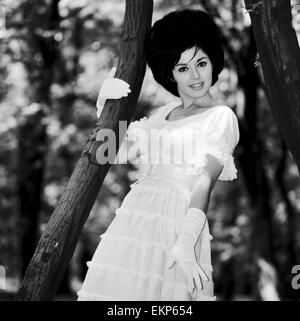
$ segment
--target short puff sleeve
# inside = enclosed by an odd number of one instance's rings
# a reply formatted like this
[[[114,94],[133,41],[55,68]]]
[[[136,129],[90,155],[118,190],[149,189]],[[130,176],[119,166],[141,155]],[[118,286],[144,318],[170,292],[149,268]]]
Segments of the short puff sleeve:
[[[126,139],[130,140],[135,142],[135,146],[139,151],[140,155],[147,155],[149,146],[149,142],[151,131],[157,129],[161,129],[162,125],[160,114],[163,112],[163,108],[159,108],[148,117],[144,117],[138,120],[131,122],[128,128],[126,135]]]
[[[119,149],[114,164],[124,164],[130,162],[140,164],[139,156],[144,152],[143,149],[144,143],[143,145],[143,140],[146,136],[149,129],[149,119],[146,117],[141,118],[141,119],[131,122],[127,128],[125,136]]]
[[[145,152],[144,148],[147,146],[147,141],[149,133],[151,127],[149,118],[145,117],[141,118],[141,119],[131,122],[129,126],[127,131],[126,138],[131,141],[134,141],[136,145],[137,143],[138,149],[140,154],[144,154]]]
[[[197,175],[200,175],[203,171],[207,164],[208,160],[207,156],[211,155],[217,159],[223,167],[223,168],[218,180],[233,180],[237,178],[237,170],[234,161],[233,152],[239,141],[239,129],[237,117],[229,107],[226,106],[216,107],[216,110],[213,111],[212,120],[208,124],[208,128],[203,131],[203,128],[199,129],[199,135],[203,140],[199,139],[200,143],[197,147],[196,155],[192,159],[192,164]]]

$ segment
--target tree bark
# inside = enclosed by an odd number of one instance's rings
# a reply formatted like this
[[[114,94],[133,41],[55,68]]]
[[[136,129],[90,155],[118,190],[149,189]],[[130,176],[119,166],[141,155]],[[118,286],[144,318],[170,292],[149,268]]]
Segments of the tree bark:
[[[24,280],[16,296],[16,300],[49,300],[53,298],[62,277],[73,254],[83,226],[88,216],[105,177],[110,167],[110,164],[99,165],[96,161],[96,152],[101,143],[95,140],[98,129],[103,128],[113,129],[116,133],[119,146],[118,131],[118,120],[124,120],[129,121],[134,111],[140,91],[145,70],[145,57],[143,47],[146,34],[151,25],[153,0],[126,0],[126,8],[124,26],[121,42],[120,57],[116,77],[124,80],[130,84],[132,92],[129,96],[115,101],[108,100],[97,124],[88,140],[68,183],[47,225],[46,229],[39,242],[36,250],[26,272]]]
[[[291,6],[290,1],[284,0],[245,0],[247,10],[249,10],[252,22],[252,26],[254,33],[259,53],[267,91],[272,113],[286,144],[291,152],[297,165],[299,172],[300,164],[300,65],[300,51],[295,30],[293,28],[292,23]]]

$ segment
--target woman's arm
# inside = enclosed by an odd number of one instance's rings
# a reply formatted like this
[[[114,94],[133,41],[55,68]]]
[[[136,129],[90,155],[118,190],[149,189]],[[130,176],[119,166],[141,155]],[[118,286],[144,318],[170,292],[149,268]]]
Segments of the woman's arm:
[[[210,195],[217,180],[222,171],[223,167],[215,157],[208,155],[208,160],[207,165],[195,184],[192,193],[191,199],[189,204],[189,208],[197,208],[201,210],[206,213],[208,209],[209,203]]]
[[[206,220],[207,220],[205,212],[207,212],[209,202],[210,194],[215,184],[218,177],[221,173],[223,166],[212,156],[208,155],[207,164],[203,172],[197,181],[193,189],[188,211],[182,221],[179,233],[175,245],[171,250],[169,259],[167,261],[166,267],[171,268],[176,261],[185,274],[187,278],[189,292],[192,293],[195,286],[199,289],[203,289],[203,280],[209,281],[209,279],[205,272],[196,260],[194,247],[205,225]]]

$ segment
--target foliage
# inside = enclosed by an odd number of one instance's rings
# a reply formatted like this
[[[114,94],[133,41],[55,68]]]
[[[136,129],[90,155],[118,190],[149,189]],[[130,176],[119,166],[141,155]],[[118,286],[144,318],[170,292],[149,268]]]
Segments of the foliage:
[[[48,140],[39,223],[40,234],[44,228],[87,140],[96,121],[95,103],[100,85],[112,66],[117,65],[125,5],[124,0],[62,0],[58,2],[58,12],[51,10],[55,0],[46,0],[35,2],[14,0],[6,3],[7,29],[1,32],[0,89],[1,106],[0,123],[0,264],[6,267],[9,280],[8,291],[16,291],[20,278],[20,255],[19,251],[20,215],[18,192],[18,128],[24,119],[35,112],[42,100],[47,112],[44,118]],[[269,183],[272,214],[274,243],[276,248],[274,261],[277,268],[289,281],[291,266],[287,266],[288,218],[287,203],[298,215],[300,194],[298,173],[290,153],[287,153],[284,172],[285,196],[277,184],[276,171],[284,149],[280,133],[271,114],[264,91],[263,78],[259,86],[257,106],[245,106],[245,93],[239,81],[239,75],[246,71],[237,57],[243,55],[249,41],[249,18],[237,0],[186,1],[170,0],[155,0],[153,20],[175,9],[188,7],[202,8],[201,3],[208,6],[218,14],[215,18],[227,41],[226,66],[212,94],[234,108],[242,126],[247,126],[244,118],[248,108],[257,108],[256,136],[262,143],[262,165]],[[219,183],[214,191],[210,206],[209,216],[213,241],[213,257],[217,294],[222,298],[251,300],[257,298],[252,281],[256,273],[252,269],[252,246],[254,214],[246,178],[240,164],[240,160],[249,146],[243,144],[236,150],[236,162],[239,172],[239,179],[233,183]],[[82,237],[70,265],[73,291],[78,290],[85,268],[82,261],[91,257],[99,241],[99,235],[103,233],[113,218],[115,209],[119,207],[133,180],[136,169],[129,165],[116,165],[111,167],[82,233]],[[172,99],[171,95],[154,82],[151,72],[147,70],[135,118],[140,118],[153,112],[159,106]],[[294,239],[294,245],[299,254],[300,243],[298,233]],[[284,290],[284,298],[291,299],[293,295]],[[47,98],[40,96],[44,89]],[[254,65],[256,59],[254,54],[251,59]],[[294,223],[299,227],[299,216]],[[288,203],[282,199],[287,196]],[[50,89],[45,91],[44,84]]]

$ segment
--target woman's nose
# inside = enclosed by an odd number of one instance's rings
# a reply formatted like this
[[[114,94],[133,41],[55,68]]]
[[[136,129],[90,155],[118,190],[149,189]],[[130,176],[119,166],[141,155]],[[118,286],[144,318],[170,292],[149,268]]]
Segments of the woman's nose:
[[[195,79],[199,79],[199,75],[200,76],[198,71],[195,69],[193,69],[192,72],[192,78]]]

